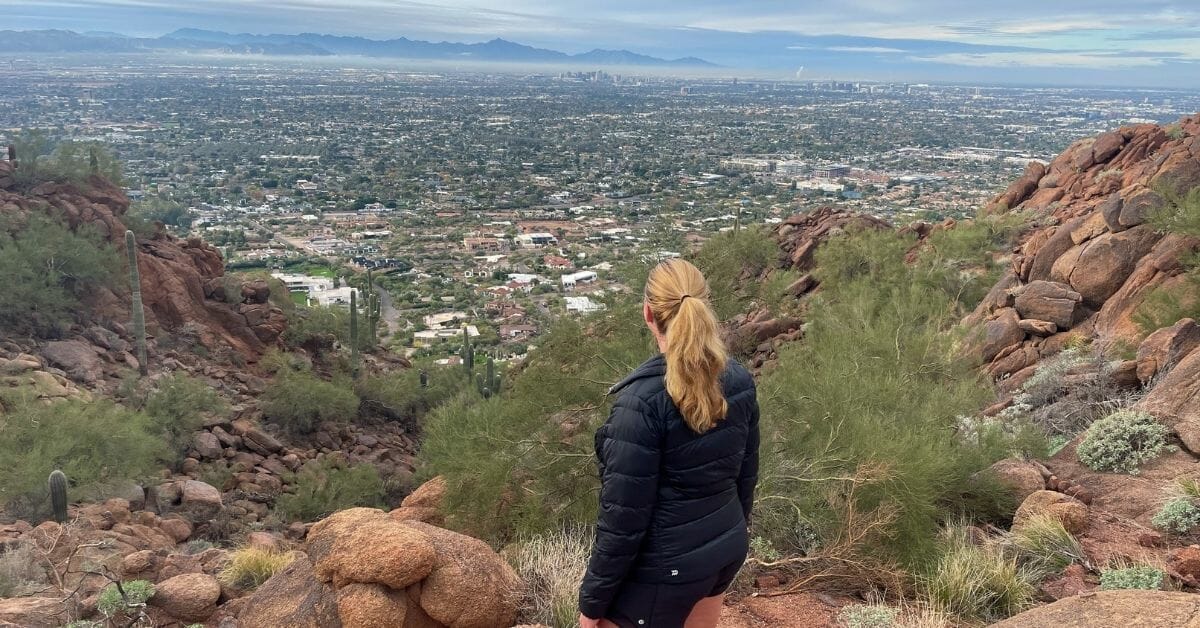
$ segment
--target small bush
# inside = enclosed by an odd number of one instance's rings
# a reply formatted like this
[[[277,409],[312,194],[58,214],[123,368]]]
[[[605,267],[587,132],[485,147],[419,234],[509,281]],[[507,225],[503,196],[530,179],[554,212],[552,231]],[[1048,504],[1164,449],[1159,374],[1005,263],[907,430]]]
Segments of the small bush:
[[[312,307],[296,307],[293,315],[289,316],[289,324],[283,335],[284,342],[291,348],[301,347],[314,342],[322,346],[335,341],[347,345],[349,341],[349,310],[332,306],[314,306]]]
[[[250,590],[258,587],[295,560],[296,555],[258,547],[246,546],[232,552],[229,557],[229,561],[218,577],[223,584],[243,590]]]
[[[74,231],[53,217],[33,212],[23,222],[13,215],[0,215],[0,276],[4,277],[4,298],[0,299],[0,328],[18,333],[33,333],[46,336],[55,336],[80,308],[80,299],[90,291],[100,286],[112,285],[120,265],[116,250],[93,228],[84,226]]]
[[[517,543],[514,548],[506,553],[507,559],[528,586],[520,617],[525,623],[544,624],[558,628],[566,628],[576,625],[578,617],[578,590],[590,556],[592,539],[591,531],[582,527],[574,527],[533,537]]]
[[[1150,590],[1160,590],[1164,584],[1166,573],[1161,569],[1148,565],[1129,566],[1131,567],[1102,570],[1101,575],[1101,590],[1129,589]]]
[[[348,382],[336,381],[332,382],[326,381],[308,372],[284,370],[277,374],[260,398],[260,406],[266,417],[290,431],[298,433],[307,433],[313,431],[319,423],[326,421],[347,422],[357,416],[359,401]]]
[[[121,584],[112,583],[102,590],[97,599],[97,609],[110,620],[130,616],[138,616],[148,600],[155,594],[155,588],[153,584],[145,580],[136,580],[119,583]]]
[[[1082,463],[1096,471],[1121,472],[1136,475],[1141,465],[1158,457],[1167,445],[1169,430],[1148,413],[1127,410],[1117,412],[1094,423],[1088,430],[1084,439],[1077,448],[1077,455]]]
[[[0,554],[0,598],[15,597],[28,594],[30,586],[45,582],[46,574],[43,569],[38,566],[32,545],[25,543],[21,543]]]
[[[894,628],[897,624],[899,613],[896,609],[888,606],[875,604],[868,605],[864,604],[854,604],[842,608],[838,614],[839,625],[845,628]]]
[[[1200,510],[1192,500],[1180,497],[1169,501],[1152,517],[1151,522],[1153,526],[1163,531],[1181,534],[1187,534],[1200,524]]]
[[[1040,514],[1030,518],[1012,532],[1012,542],[1031,569],[1046,575],[1058,573],[1074,562],[1086,562],[1086,556],[1079,541],[1067,530],[1058,518],[1045,514]]]
[[[165,436],[169,445],[176,454],[182,456],[191,443],[193,433],[202,428],[205,416],[225,412],[227,405],[217,392],[208,384],[183,374],[174,374],[158,381],[155,387],[146,397],[143,409],[152,419]]]
[[[973,544],[962,528],[947,531],[947,544],[931,573],[922,580],[925,595],[935,607],[961,617],[986,621],[997,621],[1022,611],[1032,603],[1035,591],[1031,574],[1020,567],[1016,557],[1008,555],[997,543]]]
[[[382,507],[384,489],[382,481],[376,468],[369,464],[362,464],[339,469],[329,457],[319,463],[308,465],[297,474],[292,482],[293,492],[281,495],[277,501],[275,510],[280,517],[287,521],[314,521],[340,510],[353,507]]]
[[[0,500],[22,517],[36,518],[49,512],[47,478],[52,470],[61,469],[71,482],[70,499],[84,499],[98,490],[120,481],[143,479],[157,471],[161,460],[166,459],[166,448],[148,415],[130,410],[102,398],[95,401],[69,400],[48,404],[30,400],[15,404],[0,419]]]
[[[383,375],[363,377],[355,386],[356,393],[366,402],[391,419],[412,419],[420,417],[466,388],[468,382],[461,367],[427,369],[428,377],[427,387],[420,387],[420,369],[415,368]]]

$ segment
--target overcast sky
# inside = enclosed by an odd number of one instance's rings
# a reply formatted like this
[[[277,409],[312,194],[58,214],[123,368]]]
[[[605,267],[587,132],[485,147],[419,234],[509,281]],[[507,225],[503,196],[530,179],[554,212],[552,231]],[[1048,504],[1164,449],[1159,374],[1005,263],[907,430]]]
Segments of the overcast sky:
[[[185,26],[262,34],[307,32],[479,42],[496,37],[575,53],[595,48],[620,48],[667,57],[694,55],[726,66],[796,71],[803,65],[808,78],[961,80],[978,77],[1009,81],[1029,76],[1029,82],[1180,85],[1200,88],[1200,0],[839,0],[513,0],[506,2],[443,0],[436,2],[377,0],[0,0],[1,28],[31,29],[52,28],[157,36]]]

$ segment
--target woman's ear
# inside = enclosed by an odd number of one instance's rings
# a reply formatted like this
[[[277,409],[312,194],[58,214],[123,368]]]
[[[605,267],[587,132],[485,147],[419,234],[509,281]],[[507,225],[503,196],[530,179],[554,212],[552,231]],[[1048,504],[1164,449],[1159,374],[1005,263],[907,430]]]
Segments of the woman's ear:
[[[653,330],[657,331],[657,326],[650,305],[644,301],[643,304],[643,317],[646,324]]]

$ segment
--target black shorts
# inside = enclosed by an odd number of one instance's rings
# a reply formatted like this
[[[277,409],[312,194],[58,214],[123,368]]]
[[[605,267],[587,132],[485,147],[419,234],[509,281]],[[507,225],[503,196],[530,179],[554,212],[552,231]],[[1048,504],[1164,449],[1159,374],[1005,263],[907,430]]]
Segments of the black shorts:
[[[696,582],[655,584],[627,581],[622,585],[608,611],[606,618],[621,628],[682,628],[693,607],[702,599],[723,594],[728,589],[745,561],[738,561],[727,566],[708,578]]]

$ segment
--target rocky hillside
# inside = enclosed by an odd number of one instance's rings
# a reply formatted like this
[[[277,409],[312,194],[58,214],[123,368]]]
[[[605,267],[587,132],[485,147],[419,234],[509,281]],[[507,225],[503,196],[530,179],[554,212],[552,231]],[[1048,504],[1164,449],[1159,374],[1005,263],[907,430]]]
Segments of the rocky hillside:
[[[39,336],[0,329],[0,426],[23,413],[20,403],[69,405],[72,409],[119,400],[130,418],[157,412],[145,400],[182,382],[185,393],[170,412],[183,411],[198,389],[221,401],[203,410],[201,424],[178,435],[178,455],[153,476],[103,483],[81,503],[71,503],[61,521],[28,518],[0,509],[0,624],[33,628],[62,626],[83,619],[134,625],[177,626],[196,623],[230,625],[240,608],[234,602],[253,589],[216,580],[242,550],[263,552],[274,561],[298,557],[315,516],[297,519],[314,506],[285,518],[277,509],[281,498],[316,506],[362,486],[349,482],[355,470],[371,469],[373,491],[388,491],[386,498],[368,493],[372,501],[395,503],[411,485],[418,439],[412,417],[354,396],[347,416],[326,416],[302,434],[269,420],[260,406],[276,378],[258,362],[274,349],[288,364],[331,369],[350,352],[324,337],[311,350],[285,347],[280,340],[289,320],[272,302],[268,283],[225,275],[221,253],[201,240],[181,240],[161,230],[138,243],[136,252],[147,331],[148,374],[139,378],[128,288],[92,285],[80,291],[81,307],[52,334]],[[123,255],[128,200],[119,189],[98,176],[80,184],[50,182],[18,191],[9,161],[0,161],[0,225],[17,230],[37,216],[51,216],[74,231],[93,230]],[[385,381],[388,373],[406,371],[407,361],[379,349],[362,356],[362,377]],[[408,499],[392,518],[439,522],[429,489]],[[412,584],[463,577],[454,567],[438,568],[431,540]],[[128,591],[114,608],[114,584],[140,581],[156,587],[148,607]],[[427,597],[433,617],[457,617],[463,603],[438,601],[431,592]],[[67,498],[77,501],[76,485],[98,478],[69,477]],[[439,548],[460,543],[446,531],[436,540]],[[11,486],[0,486],[4,501],[15,498]],[[365,585],[346,591],[370,597]],[[428,525],[415,539],[438,534]],[[287,625],[249,622],[241,625]]]
[[[213,352],[233,351],[251,363],[267,349],[275,344],[287,325],[282,312],[268,303],[269,289],[261,284],[227,286],[224,280],[224,263],[218,250],[197,238],[180,240],[160,229],[152,238],[138,243],[137,259],[141,274],[141,289],[148,329],[159,337],[183,334]],[[18,216],[32,212],[57,214],[73,228],[92,227],[116,247],[123,248],[126,226],[122,221],[131,204],[122,191],[101,177],[92,177],[86,185],[46,182],[22,194],[14,190],[11,162],[0,161],[0,214]],[[74,340],[105,349],[94,359],[76,345],[61,347],[53,353],[62,354],[69,368],[77,369],[92,381],[104,374],[102,363],[113,361],[129,364],[134,358],[126,349],[129,336],[122,321],[131,320],[128,294],[99,289],[90,299],[87,320],[96,324],[80,330]],[[115,337],[127,342],[107,342]]]

